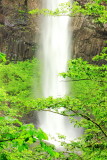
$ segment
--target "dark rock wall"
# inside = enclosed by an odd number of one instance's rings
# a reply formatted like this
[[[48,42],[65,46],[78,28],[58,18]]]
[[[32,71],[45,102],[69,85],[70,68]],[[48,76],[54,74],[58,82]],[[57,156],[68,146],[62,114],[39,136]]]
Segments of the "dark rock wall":
[[[72,22],[73,36],[73,47],[72,51],[73,53],[73,57],[81,57],[85,59],[86,60],[91,61],[91,58],[97,54],[101,52],[102,48],[107,45],[105,42],[107,39],[107,27],[106,25],[96,24],[93,22],[91,21],[93,20],[89,18],[91,17],[85,17],[81,15],[78,16],[80,17],[77,17],[73,18]]]
[[[0,52],[6,53],[10,60],[22,60],[29,59],[33,57],[36,52],[37,55],[39,41],[40,33],[40,27],[39,23],[40,19],[39,16],[26,14],[28,13],[26,12],[33,9],[38,8],[41,6],[41,0],[16,0],[18,1],[12,0],[0,0]],[[80,15],[77,17],[72,18],[72,24],[69,25],[69,32],[73,32],[73,44],[71,44],[72,48],[72,53],[73,57],[82,57],[85,59],[90,61],[92,57],[98,53],[100,53],[103,47],[107,45],[103,42],[107,39],[107,25],[94,24],[90,18],[91,17],[84,17]],[[86,0],[80,1],[82,0],[76,0],[79,2],[86,2]],[[24,10],[25,12],[21,11]]]
[[[71,30],[73,30],[73,42],[72,53],[72,57],[76,58],[78,57],[82,57],[84,59],[90,61],[88,62],[92,62],[92,57],[101,52],[103,48],[107,46],[107,43],[104,42],[107,40],[107,24],[100,24],[93,22],[93,18],[92,20],[90,16],[84,16],[80,14],[80,15],[77,16],[72,18]],[[83,5],[87,2],[90,2],[90,0],[74,0],[77,1],[80,5],[85,6]],[[103,62],[102,60],[101,63]]]
[[[16,0],[18,1],[12,0],[4,0],[0,1],[0,52],[6,53],[10,60],[23,60],[32,58],[37,50],[38,46],[38,42],[37,41],[39,32],[38,25],[36,21],[38,18],[38,16],[32,16],[28,14],[27,15],[27,11],[35,8],[39,5],[37,0]],[[37,38],[37,39],[35,38],[36,36]]]

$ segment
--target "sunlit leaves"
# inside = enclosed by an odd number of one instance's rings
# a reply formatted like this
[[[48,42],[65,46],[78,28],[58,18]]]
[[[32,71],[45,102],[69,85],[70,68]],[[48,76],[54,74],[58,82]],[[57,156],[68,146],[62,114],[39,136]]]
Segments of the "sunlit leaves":
[[[1,52],[0,53],[0,62],[1,62],[5,63],[6,61],[6,54],[5,54]]]
[[[60,76],[62,76],[72,83],[72,92],[71,96],[66,96],[62,98],[58,98],[54,99],[53,97],[43,98],[39,98],[35,99],[30,96],[31,83],[30,85],[33,73],[32,71],[34,64],[38,62],[34,60],[32,61],[19,62],[16,64],[11,63],[7,65],[0,63],[0,86],[1,84],[0,93],[0,131],[0,145],[1,159],[6,158],[9,160],[17,159],[21,159],[32,160],[34,156],[37,160],[44,159],[50,160],[50,159],[67,159],[67,158],[72,160],[76,159],[95,160],[95,155],[97,159],[102,159],[100,160],[106,159],[106,155],[107,145],[106,141],[107,137],[107,87],[107,65],[99,65],[101,66],[90,64],[81,58],[73,59],[68,62],[68,70],[64,73],[60,73]],[[54,148],[44,142],[48,140],[48,136],[41,129],[37,129],[31,124],[24,125],[21,121],[16,118],[23,116],[21,115],[26,114],[34,110],[41,111],[39,110],[49,111],[53,113],[57,113],[68,117],[75,127],[84,127],[84,133],[80,139],[76,142],[72,142],[68,144],[64,142],[60,144],[65,147],[68,152],[66,154],[54,152]],[[106,54],[107,48],[105,47],[100,55],[94,56],[93,60],[107,59],[107,55]],[[38,68],[36,75],[39,75]],[[33,149],[32,144],[36,145]],[[63,111],[59,109],[63,107]],[[76,154],[80,152],[82,154]],[[78,115],[78,119],[76,118]],[[60,137],[63,138],[63,136]]]
[[[49,9],[39,9],[37,8],[28,12],[30,14],[34,14],[38,15],[43,14],[41,15],[57,16],[63,16],[61,15],[70,16],[78,16],[80,14],[87,16],[91,16],[94,21],[94,22],[107,23],[107,14],[106,5],[107,1],[106,0],[102,1],[104,0],[92,0],[88,1],[88,2],[81,5],[76,1],[72,2],[74,3],[68,2],[59,4],[59,6],[54,10],[53,11]]]
[[[103,47],[105,48],[101,51],[103,52],[99,54],[101,55],[97,55],[94,57],[93,58],[94,61],[98,61],[102,59],[106,60],[107,62],[107,52],[106,54],[107,50],[107,47]],[[107,67],[105,66],[104,66],[105,68]]]
[[[45,15],[52,16],[56,16],[69,15],[71,12],[72,4],[69,2],[65,2],[67,3],[61,3],[57,6],[59,7],[54,10],[46,9],[47,8],[39,9],[37,8],[28,12],[29,14],[33,14],[40,15],[41,14],[47,16]]]

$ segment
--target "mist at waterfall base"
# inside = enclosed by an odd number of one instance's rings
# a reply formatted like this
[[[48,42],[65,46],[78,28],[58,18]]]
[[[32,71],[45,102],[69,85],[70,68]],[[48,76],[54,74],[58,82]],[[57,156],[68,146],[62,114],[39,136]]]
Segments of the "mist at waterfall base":
[[[53,98],[63,97],[69,94],[69,86],[61,76],[59,76],[59,73],[64,72],[66,72],[67,68],[67,62],[70,58],[70,54],[71,50],[70,51],[71,38],[72,36],[70,32],[69,34],[68,27],[69,23],[72,19],[66,16],[60,16],[56,17],[52,16],[42,16],[41,21],[41,28],[42,32],[41,37],[41,53],[42,75],[41,79],[42,93],[42,97],[46,97],[46,98],[50,96],[55,97]],[[70,123],[68,117],[67,117],[47,111],[39,111],[38,114],[39,127],[45,132],[49,135],[49,142],[53,144],[57,147],[60,146],[58,135],[58,133],[62,135],[66,136],[66,141],[73,140],[77,138],[83,133],[83,129],[81,128],[74,128],[74,125]],[[67,0],[43,0],[43,8],[47,8],[53,10],[58,7],[59,4],[62,3],[67,2]],[[54,136],[54,139],[50,138]]]

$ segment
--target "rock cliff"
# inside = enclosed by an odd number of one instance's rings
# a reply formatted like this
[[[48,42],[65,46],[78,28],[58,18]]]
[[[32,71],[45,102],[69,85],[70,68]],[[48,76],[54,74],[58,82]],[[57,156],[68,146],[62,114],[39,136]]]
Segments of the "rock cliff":
[[[71,24],[73,31],[73,47],[72,51],[73,53],[73,57],[81,57],[85,59],[86,60],[91,61],[91,58],[97,54],[101,52],[102,48],[107,45],[105,42],[107,39],[107,25],[97,24],[93,23],[91,18],[90,17],[86,17],[81,15],[78,16],[80,17],[74,17],[72,21],[72,26]]]
[[[40,0],[16,0],[18,1],[12,0],[0,0],[0,52],[6,53],[8,57],[12,60],[24,60],[32,58],[37,51],[38,50],[39,42],[40,29],[39,24],[39,16],[35,15],[30,15],[26,12],[33,9],[38,8],[42,5]],[[69,26],[69,32],[73,32],[73,46],[71,43],[72,49],[73,57],[82,57],[90,61],[91,57],[95,55],[101,51],[102,47],[106,45],[104,42],[107,40],[107,25],[95,24],[94,24],[90,18],[91,17],[85,17],[81,15],[72,18],[72,22]]]
[[[12,0],[0,0],[0,52],[6,53],[10,60],[21,60],[30,59],[34,54],[37,50],[38,46],[38,39],[39,29],[37,21],[38,17],[39,16],[32,16],[27,13],[27,11],[35,8],[40,5],[40,1],[36,0],[16,0],[18,1]]]

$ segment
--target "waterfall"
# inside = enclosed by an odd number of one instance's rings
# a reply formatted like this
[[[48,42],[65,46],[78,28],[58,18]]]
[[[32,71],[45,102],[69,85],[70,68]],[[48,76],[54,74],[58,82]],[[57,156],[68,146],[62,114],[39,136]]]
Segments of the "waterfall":
[[[41,45],[41,54],[42,68],[42,95],[43,97],[47,97],[51,96],[55,98],[59,97],[63,97],[69,93],[68,89],[67,84],[61,76],[59,76],[59,73],[64,72],[66,72],[67,68],[67,62],[70,58],[71,53],[70,52],[71,39],[72,35],[69,34],[68,27],[69,23],[71,19],[67,16],[57,16],[59,17],[51,16],[43,16],[42,19],[41,30],[42,28]],[[46,111],[42,111],[38,113],[39,121],[39,127],[43,129],[47,134],[49,134],[57,139],[57,133],[60,133],[61,135],[65,135],[68,139],[73,140],[78,137],[79,137],[82,132],[82,129],[74,128],[73,124],[70,123],[68,118],[58,114],[53,113]],[[62,3],[69,1],[67,0],[43,0],[43,8],[47,8],[53,10],[58,7],[59,4]],[[57,146],[57,142],[51,139],[50,142],[55,144]]]

